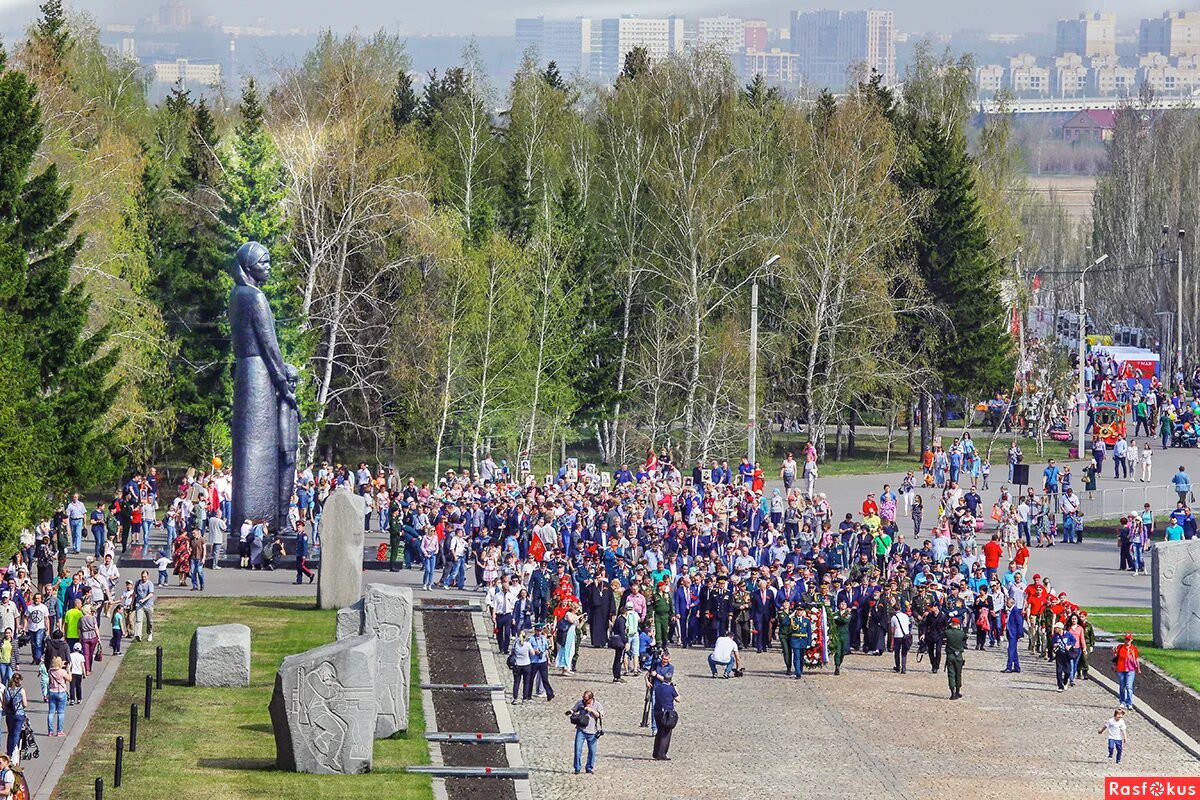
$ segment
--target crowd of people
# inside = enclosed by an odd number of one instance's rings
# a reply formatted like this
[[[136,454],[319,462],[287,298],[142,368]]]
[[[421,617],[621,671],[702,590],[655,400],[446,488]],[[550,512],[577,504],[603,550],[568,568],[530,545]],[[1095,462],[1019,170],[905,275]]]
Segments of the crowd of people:
[[[648,451],[644,462],[602,474],[569,461],[545,480],[487,457],[473,476],[449,471],[436,485],[401,479],[392,471],[326,464],[300,467],[284,531],[272,531],[267,521],[244,521],[230,539],[231,473],[216,463],[209,474],[188,469],[162,507],[156,470],[131,478],[111,500],[88,510],[77,496],[23,539],[0,591],[0,679],[17,694],[21,649],[38,669],[42,694],[50,704],[47,734],[62,735],[66,707],[79,702],[105,629],[111,655],[119,654],[123,638],[152,638],[154,589],[171,580],[203,592],[206,562],[218,570],[227,539],[236,542],[241,568],[271,570],[282,555],[295,555],[296,583],[313,578],[306,556],[319,542],[321,510],[331,492],[343,488],[364,497],[364,527],[384,532],[390,570],[421,569],[422,587],[484,591],[497,642],[513,673],[512,703],[555,699],[552,677],[573,672],[583,647],[612,650],[612,681],[647,681],[646,723],[656,732],[655,758],[669,759],[670,731],[678,720],[671,648],[704,648],[713,678],[744,675],[744,652],[779,651],[779,668],[797,679],[832,662],[833,674],[841,676],[848,656],[891,656],[894,671],[907,674],[913,651],[935,672],[945,668],[951,700],[961,698],[966,650],[1008,649],[1006,672],[1021,672],[1021,652],[1055,662],[1060,692],[1089,677],[1089,655],[1096,639],[1086,613],[1029,567],[1031,549],[1083,541],[1082,504],[1070,468],[1049,460],[1037,485],[1020,492],[1000,485],[994,503],[984,503],[992,468],[967,433],[947,444],[938,441],[896,487],[885,484],[852,509],[836,509],[818,487],[817,449],[810,443],[778,465],[783,488],[769,488],[761,463],[698,462],[686,475],[666,448]],[[1143,552],[1154,534],[1155,518],[1148,505],[1120,523],[1121,568],[1144,574]],[[576,770],[591,770],[603,720],[595,697],[577,702]],[[1181,467],[1175,481],[1181,501],[1163,535],[1167,539],[1195,536],[1196,523],[1187,504],[1191,481]],[[157,579],[122,580],[114,561],[132,545],[157,561]],[[1132,708],[1137,650],[1129,642],[1122,658],[1122,707]],[[11,755],[28,705],[5,697]],[[83,568],[72,573],[64,567],[68,553],[81,553],[85,530],[94,542]],[[1102,461],[1084,468],[1082,493],[1093,492]],[[151,556],[151,531],[165,530],[165,545]],[[1010,471],[1024,459],[1015,442],[1008,454]]]
[[[754,479],[763,469],[745,459],[733,470],[702,464],[685,477],[666,450],[651,451],[635,472],[624,465],[610,479],[565,466],[548,481],[515,478],[502,468],[485,480],[451,474],[436,487],[408,482],[387,516],[402,568],[421,568],[424,587],[482,590],[497,642],[513,674],[512,704],[554,699],[553,677],[573,674],[582,649],[611,650],[613,681],[647,680],[647,724],[656,731],[655,758],[669,758],[670,730],[678,720],[670,654],[672,648],[704,648],[713,678],[743,675],[747,650],[779,652],[778,667],[797,679],[832,662],[833,674],[842,675],[848,656],[891,656],[894,671],[907,673],[913,651],[935,672],[945,669],[951,699],[961,698],[966,650],[1007,649],[1006,672],[1021,672],[1021,657],[1046,659],[1056,665],[1056,688],[1063,692],[1088,677],[1095,634],[1085,611],[1029,565],[1031,548],[1082,540],[1083,525],[1055,527],[1054,512],[1079,519],[1069,472],[1048,464],[1041,489],[1017,496],[1003,485],[990,509],[996,528],[985,533],[987,509],[970,477],[984,465],[964,439],[945,448],[945,474],[907,475],[895,490],[886,484],[852,511],[838,510],[804,478],[816,473],[789,455],[779,469],[785,487],[768,490]],[[583,699],[569,712],[577,724],[576,769],[591,769],[602,715],[581,712],[599,701]],[[1132,708],[1137,651],[1130,641],[1121,665],[1130,676],[1121,704]],[[934,486],[936,505],[925,517],[922,483]],[[816,461],[811,445],[801,458]],[[914,527],[906,541],[906,515]]]

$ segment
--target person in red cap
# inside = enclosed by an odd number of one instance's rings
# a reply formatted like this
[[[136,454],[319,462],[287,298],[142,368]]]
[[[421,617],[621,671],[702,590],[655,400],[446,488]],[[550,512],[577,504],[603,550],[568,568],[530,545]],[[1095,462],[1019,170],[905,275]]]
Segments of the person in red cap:
[[[1114,652],[1113,661],[1118,680],[1119,690],[1118,694],[1119,702],[1124,708],[1132,710],[1134,706],[1134,691],[1136,675],[1140,672],[1140,661],[1138,649],[1133,643],[1133,633],[1126,633],[1122,644],[1118,645]]]

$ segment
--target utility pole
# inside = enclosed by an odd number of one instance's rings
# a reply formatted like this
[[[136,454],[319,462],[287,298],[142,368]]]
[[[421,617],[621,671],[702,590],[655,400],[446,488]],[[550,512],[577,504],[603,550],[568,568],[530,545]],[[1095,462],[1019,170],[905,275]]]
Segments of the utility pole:
[[[1024,405],[1026,365],[1026,345],[1025,328],[1026,316],[1024,300],[1025,290],[1025,282],[1021,267],[1021,258],[1022,250],[1019,246],[1016,251],[1014,265],[1017,283],[1016,305],[1019,345],[1019,357],[1017,378],[1018,382],[1018,398],[1017,413],[1023,413]]]
[[[1086,337],[1086,325],[1085,294],[1086,274],[1089,269],[1102,263],[1107,259],[1109,255],[1105,254],[1083,269],[1080,276],[1079,292],[1078,343],[1077,351],[1078,357],[1079,390],[1077,402],[1078,406],[1078,440],[1076,457],[1082,459],[1084,452],[1084,441],[1087,394],[1085,379]]]
[[[1185,236],[1185,230],[1179,228],[1177,236],[1177,294],[1176,325],[1175,360],[1174,369],[1180,373],[1184,373],[1183,350],[1183,311],[1184,307],[1183,278],[1183,247]]]
[[[758,273],[755,273],[751,285],[751,309],[749,359],[749,385],[748,408],[748,444],[747,453],[749,462],[753,465],[756,461],[757,413],[757,361],[758,339],[758,310],[759,296]],[[763,273],[781,258],[776,254],[767,259],[759,270]]]

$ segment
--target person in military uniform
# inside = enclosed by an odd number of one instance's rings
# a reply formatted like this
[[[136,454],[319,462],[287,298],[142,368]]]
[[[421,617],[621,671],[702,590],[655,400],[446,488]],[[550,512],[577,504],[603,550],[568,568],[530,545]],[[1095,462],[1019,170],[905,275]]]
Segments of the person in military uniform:
[[[793,654],[791,647],[791,635],[795,625],[795,615],[790,601],[785,600],[777,616],[777,629],[785,666],[785,674],[791,674]]]
[[[956,617],[950,617],[949,626],[945,632],[945,662],[951,700],[961,699],[962,679],[962,674],[965,663],[965,652],[967,645],[968,636]]]
[[[731,612],[733,616],[733,637],[741,649],[749,648],[751,644],[749,616],[749,611],[751,604],[751,594],[739,580],[733,591]]]
[[[806,650],[811,646],[813,633],[812,623],[807,613],[801,611],[795,615],[790,635],[790,646],[792,653],[792,665],[795,678],[799,679],[803,677],[803,669]]]
[[[398,557],[402,554],[403,540],[403,520],[399,503],[393,503],[388,518],[388,525],[389,541],[388,550],[389,572],[399,572],[397,565]]]
[[[1086,609],[1079,612],[1082,626],[1084,630],[1084,640],[1081,650],[1081,656],[1079,662],[1079,671],[1081,678],[1085,680],[1089,679],[1089,672],[1088,653],[1094,649],[1095,641],[1095,632],[1093,624],[1088,621]]]
[[[652,596],[650,605],[653,609],[653,615],[655,630],[655,642],[660,646],[665,648],[669,646],[671,623],[674,616],[673,599],[668,583],[664,581],[657,585]]]
[[[833,630],[832,644],[833,648],[833,656],[835,668],[834,675],[840,675],[840,669],[844,658],[849,649],[850,633],[851,611],[845,599],[838,602],[838,608],[828,616]]]

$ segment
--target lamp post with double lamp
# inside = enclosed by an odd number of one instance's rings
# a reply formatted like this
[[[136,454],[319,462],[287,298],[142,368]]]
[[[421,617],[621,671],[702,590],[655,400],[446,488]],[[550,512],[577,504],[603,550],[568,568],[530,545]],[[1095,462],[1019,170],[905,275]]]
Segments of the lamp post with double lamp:
[[[756,460],[757,412],[757,357],[758,323],[758,274],[763,273],[781,259],[777,253],[769,257],[762,265],[751,282],[751,315],[749,357],[748,435],[748,460],[752,466]]]
[[[1080,274],[1079,293],[1078,342],[1078,362],[1079,384],[1078,407],[1078,443],[1077,458],[1082,459],[1084,454],[1084,440],[1087,393],[1085,379],[1086,337],[1085,284],[1088,270],[1103,263],[1108,258],[1108,254],[1103,254],[1091,264],[1085,267]]]

